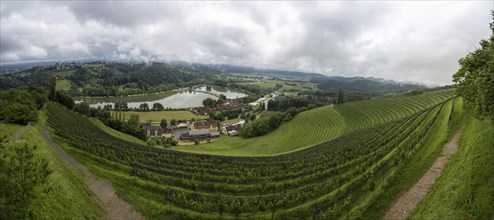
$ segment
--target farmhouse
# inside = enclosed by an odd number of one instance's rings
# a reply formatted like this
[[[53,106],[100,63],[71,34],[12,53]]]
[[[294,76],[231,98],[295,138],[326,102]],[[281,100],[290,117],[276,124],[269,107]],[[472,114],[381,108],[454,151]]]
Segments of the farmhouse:
[[[216,121],[196,121],[198,122],[193,122],[190,126],[190,130],[194,131],[195,130],[202,130],[217,131],[218,129],[218,125]]]
[[[228,125],[222,126],[222,131],[230,136],[236,136],[240,134],[242,127],[245,122],[246,121],[241,121],[239,122],[234,124],[230,124]]]
[[[172,130],[168,128],[164,128],[164,129],[158,126],[153,126],[143,125],[142,127],[145,131],[147,137],[171,137],[172,135]]]
[[[186,133],[182,133],[180,136],[180,139],[183,140],[204,139],[209,138],[216,138],[220,137],[220,133],[215,131],[216,132],[211,132],[207,130],[191,130]]]

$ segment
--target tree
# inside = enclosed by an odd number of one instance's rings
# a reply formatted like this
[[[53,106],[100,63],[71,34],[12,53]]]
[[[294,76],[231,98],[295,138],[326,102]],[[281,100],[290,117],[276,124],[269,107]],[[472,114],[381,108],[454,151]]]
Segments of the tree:
[[[175,120],[177,119],[171,119],[170,123],[172,126],[176,126],[177,121]]]
[[[343,104],[344,95],[342,90],[339,90],[338,92],[337,99],[337,103],[338,105]]]
[[[149,105],[146,103],[141,103],[139,107],[140,110],[143,111],[149,111]]]
[[[138,128],[140,124],[139,119],[139,115],[135,114],[131,114],[129,119],[127,123],[128,123],[128,125],[132,128]]]
[[[210,98],[205,98],[207,99],[204,99],[202,103],[203,105],[208,107],[212,107],[216,106],[216,101]]]
[[[457,91],[464,99],[467,105],[472,106],[477,117],[480,118],[487,116],[494,117],[494,11],[491,12],[492,20],[490,24],[491,31],[491,35],[489,39],[480,41],[480,48],[470,53],[465,57],[459,60],[460,68],[453,76],[453,80],[456,84]]]
[[[166,119],[162,119],[160,123],[160,127],[162,128],[166,128],[167,127],[167,123]]]
[[[164,106],[160,103],[157,102],[153,104],[153,110],[155,111],[159,111],[164,110]]]
[[[34,152],[37,146],[31,146],[24,142],[21,141],[8,144],[4,143],[0,143],[0,181],[3,185],[0,188],[0,219],[28,219],[33,218],[30,207],[36,196],[35,190],[39,186],[45,183],[48,176],[51,172],[48,167],[48,163],[45,159],[38,157]]]
[[[55,100],[56,98],[56,79],[55,77],[51,77],[50,82],[50,89],[49,96],[49,100]]]

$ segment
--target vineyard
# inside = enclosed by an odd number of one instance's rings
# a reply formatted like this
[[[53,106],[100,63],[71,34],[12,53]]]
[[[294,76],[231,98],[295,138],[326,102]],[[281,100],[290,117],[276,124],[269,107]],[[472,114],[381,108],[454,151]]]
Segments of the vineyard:
[[[246,139],[241,137],[227,138],[217,140],[210,144],[184,147],[176,147],[172,149],[186,152],[234,156],[261,155],[274,155],[291,152],[316,145],[333,139],[345,134],[358,130],[382,124],[411,115],[419,111],[429,108],[438,103],[450,98],[454,95],[454,91],[450,90],[439,91],[416,96],[402,96],[349,103],[338,106],[327,106],[303,112],[287,123],[282,124],[279,128],[266,135],[258,137]]]
[[[364,218],[396,180],[398,175],[405,169],[409,161],[420,156],[423,149],[437,147],[427,142],[432,133],[446,129],[452,116],[455,101],[452,91],[442,91],[420,96],[373,100],[333,107],[323,107],[303,113],[271,134],[270,138],[281,140],[265,151],[271,154],[303,149],[286,154],[271,156],[241,156],[237,157],[190,153],[171,150],[151,148],[114,137],[106,133],[86,118],[55,103],[48,104],[48,121],[53,136],[68,151],[94,172],[110,180],[118,190],[120,195],[131,202],[147,217],[153,219],[307,219]]]

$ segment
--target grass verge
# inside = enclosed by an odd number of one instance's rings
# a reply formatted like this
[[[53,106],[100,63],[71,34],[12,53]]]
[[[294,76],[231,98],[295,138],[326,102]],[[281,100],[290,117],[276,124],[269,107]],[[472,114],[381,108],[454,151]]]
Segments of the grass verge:
[[[409,219],[494,219],[494,123],[492,119],[486,119],[482,121],[475,119],[471,116],[467,114],[466,119],[466,127],[459,141],[459,151],[454,155],[450,159],[442,173],[429,193],[419,204],[416,209],[411,215]]]
[[[44,123],[46,120],[46,114],[44,110],[40,114],[39,123],[35,124],[21,139],[38,147],[36,153],[41,157],[46,158],[49,162],[49,168],[52,172],[49,176],[45,184],[37,188],[37,196],[33,204],[33,212],[36,219],[59,219],[63,218],[72,219],[99,219],[103,211],[101,204],[92,194],[84,183],[82,179],[78,176],[69,168],[63,162],[56,154],[50,145],[46,143],[42,136]]]

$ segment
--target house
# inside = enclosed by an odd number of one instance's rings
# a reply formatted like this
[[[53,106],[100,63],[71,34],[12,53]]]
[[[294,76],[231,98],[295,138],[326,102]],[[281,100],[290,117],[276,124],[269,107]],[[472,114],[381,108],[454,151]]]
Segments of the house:
[[[163,132],[161,127],[157,126],[151,126],[145,125],[141,127],[145,130],[145,132],[147,137],[161,137]]]
[[[222,131],[230,136],[236,136],[240,134],[242,127],[245,122],[246,121],[241,121],[239,122],[234,124],[230,124],[228,125],[222,126]]]
[[[218,123],[215,121],[196,121],[198,122],[193,122],[190,127],[190,128],[192,131],[196,130],[200,130],[217,131],[218,129]]]
[[[210,132],[210,137],[213,138],[219,138],[220,137],[220,133],[218,132]]]
[[[211,132],[207,130],[191,130],[186,133],[184,133],[180,134],[180,139],[183,140],[205,139],[208,138],[216,138],[220,137],[220,133],[216,131],[215,132]]]
[[[172,137],[172,129],[168,128],[164,128],[163,130],[162,128],[162,136],[165,137],[169,138]]]
[[[166,128],[164,128],[164,129],[158,126],[153,126],[143,125],[142,127],[145,131],[147,137],[172,137],[172,129]]]
[[[211,136],[210,132],[207,130],[192,130],[188,132],[189,139],[199,139],[210,138]]]

